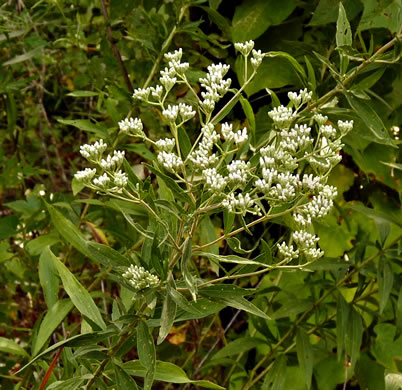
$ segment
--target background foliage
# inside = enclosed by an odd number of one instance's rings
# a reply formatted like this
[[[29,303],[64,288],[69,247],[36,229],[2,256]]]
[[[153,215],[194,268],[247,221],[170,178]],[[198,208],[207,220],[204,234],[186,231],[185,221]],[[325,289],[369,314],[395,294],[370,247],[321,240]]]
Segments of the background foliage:
[[[252,39],[261,51],[288,53],[265,58],[255,80],[245,90],[253,109],[246,118],[239,106],[230,119],[255,127],[256,137],[264,135],[272,126],[267,114],[278,97],[284,102],[288,91],[308,87],[317,96],[338,97],[340,107],[328,105],[324,111],[332,121],[354,119],[355,130],[346,137],[342,163],[336,167],[329,181],[339,189],[335,210],[315,227],[326,255],[308,272],[271,272],[262,278],[241,279],[239,287],[256,287],[253,303],[269,316],[269,320],[212,302],[201,318],[183,315],[157,350],[156,381],[153,388],[183,388],[184,384],[201,378],[229,388],[304,389],[368,388],[375,390],[402,388],[402,323],[401,234],[402,227],[400,143],[398,129],[402,121],[402,72],[399,59],[401,15],[401,0],[343,1],[352,34],[337,31],[339,1],[277,1],[263,0],[223,1],[164,1],[110,0],[107,22],[98,0],[17,1],[0,5],[0,108],[0,191],[1,197],[0,242],[1,286],[0,321],[0,382],[3,389],[39,389],[49,371],[48,388],[78,388],[92,379],[78,368],[93,372],[108,354],[108,346],[116,342],[111,334],[85,335],[92,325],[106,330],[104,318],[115,321],[120,315],[117,297],[124,303],[127,296],[94,255],[71,245],[67,228],[80,227],[80,237],[111,247],[123,255],[142,246],[140,235],[109,206],[105,206],[88,192],[75,196],[80,189],[71,176],[82,164],[78,146],[101,137],[129,152],[127,158],[139,178],[150,175],[140,162],[152,162],[154,155],[144,145],[117,137],[117,122],[129,115],[141,117],[150,136],[163,137],[167,131],[152,109],[132,104],[131,89],[150,84],[157,76],[163,53],[182,46],[192,67],[188,80],[196,82],[210,63],[222,61],[231,65],[231,79],[242,78],[243,70],[230,43]],[[141,387],[145,369],[138,364],[135,339],[128,339],[97,379],[96,388],[134,388],[133,374]],[[205,227],[200,243],[207,243],[222,233],[222,221],[216,218]],[[253,249],[252,258],[262,252],[248,234],[239,235],[243,248]],[[284,232],[267,231],[257,234],[271,244]],[[130,210],[134,218],[144,222],[148,216],[141,210]],[[140,321],[136,337],[152,337]],[[46,349],[48,351],[22,372],[17,371]],[[227,246],[213,249],[226,255],[237,251]],[[116,56],[119,51],[128,79]],[[57,348],[64,339],[70,339],[63,349]],[[363,62],[377,53],[376,62]],[[354,77],[352,68],[364,65]],[[210,272],[207,264],[201,264],[202,272]],[[187,91],[176,89],[177,99]],[[214,386],[202,381],[193,386]],[[289,220],[279,221],[285,230]],[[130,322],[122,319],[121,330]],[[54,260],[54,252],[63,262]]]

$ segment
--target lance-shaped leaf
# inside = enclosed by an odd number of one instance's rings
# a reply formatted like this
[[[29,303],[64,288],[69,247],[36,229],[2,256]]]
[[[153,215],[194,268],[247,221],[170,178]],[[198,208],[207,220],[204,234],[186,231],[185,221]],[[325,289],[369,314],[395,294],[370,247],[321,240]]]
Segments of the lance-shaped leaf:
[[[137,327],[137,351],[141,365],[143,365],[146,369],[144,388],[144,390],[151,390],[154,378],[156,366],[156,353],[155,348],[154,341],[149,331],[148,325],[144,321],[140,321]]]

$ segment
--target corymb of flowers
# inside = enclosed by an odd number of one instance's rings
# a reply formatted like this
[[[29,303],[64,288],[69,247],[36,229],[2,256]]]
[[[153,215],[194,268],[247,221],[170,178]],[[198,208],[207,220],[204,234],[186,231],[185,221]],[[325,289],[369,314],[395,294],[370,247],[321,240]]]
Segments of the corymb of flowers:
[[[156,154],[155,167],[171,177],[190,197],[198,208],[193,213],[194,217],[211,210],[221,211],[225,209],[243,218],[248,214],[254,215],[255,223],[266,221],[275,210],[284,210],[291,215],[297,228],[291,235],[288,243],[284,242],[277,245],[278,257],[285,263],[299,258],[300,264],[317,260],[324,254],[317,246],[319,238],[313,234],[312,221],[327,216],[333,205],[333,201],[337,194],[336,188],[325,183],[332,169],[341,159],[342,137],[352,130],[354,122],[338,121],[336,126],[312,104],[312,93],[306,89],[288,93],[289,104],[277,106],[267,113],[272,122],[271,130],[254,145],[247,127],[240,128],[234,123],[219,121],[227,113],[256,74],[266,54],[254,49],[254,42],[235,43],[235,48],[244,58],[244,83],[239,90],[231,88],[231,79],[226,76],[229,70],[229,65],[219,63],[208,66],[206,75],[199,79],[201,93],[197,94],[187,78],[189,63],[182,61],[183,53],[181,49],[165,54],[167,65],[160,73],[159,84],[153,87],[135,89],[133,98],[158,109],[170,130],[171,138],[155,140],[148,138],[140,118],[128,118],[118,123],[121,133],[136,138],[152,147]],[[77,172],[74,177],[86,186],[100,193],[142,202],[139,186],[129,185],[127,174],[121,170],[124,159],[124,151],[114,151],[104,158],[107,146],[102,139],[91,145],[81,146],[81,155],[97,167]],[[201,131],[189,150],[183,151],[179,141],[179,129],[195,118],[200,123]],[[169,94],[177,84],[184,84],[193,95],[197,105],[193,107],[184,101],[177,104],[167,103]],[[140,286],[152,285],[157,282],[146,275],[147,281]],[[218,104],[225,96],[224,103],[218,111]],[[140,273],[129,270],[136,275]]]

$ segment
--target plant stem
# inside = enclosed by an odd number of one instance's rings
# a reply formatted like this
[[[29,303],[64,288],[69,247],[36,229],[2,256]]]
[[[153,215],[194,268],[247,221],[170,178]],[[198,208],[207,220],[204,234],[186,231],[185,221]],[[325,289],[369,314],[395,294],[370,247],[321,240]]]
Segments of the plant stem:
[[[143,86],[143,88],[147,88],[151,82],[154,76],[159,68],[160,63],[174,36],[177,31],[177,27],[181,22],[188,7],[189,6],[185,6],[181,8],[179,16],[177,22],[164,42],[161,47],[159,55],[156,60],[146,81]]]

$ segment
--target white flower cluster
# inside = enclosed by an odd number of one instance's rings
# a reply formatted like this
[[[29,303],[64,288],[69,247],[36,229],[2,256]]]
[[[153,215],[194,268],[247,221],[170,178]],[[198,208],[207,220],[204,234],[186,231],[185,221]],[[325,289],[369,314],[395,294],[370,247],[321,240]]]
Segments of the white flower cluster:
[[[157,276],[152,274],[144,268],[136,265],[131,265],[127,270],[122,276],[127,279],[131,286],[135,288],[138,291],[148,288],[152,288],[158,286],[160,282]]]
[[[300,90],[299,93],[293,92],[289,92],[288,95],[289,100],[291,101],[296,110],[302,105],[310,101],[312,97],[312,92],[307,91],[307,89],[303,89],[305,90]]]
[[[155,142],[156,146],[159,150],[167,152],[171,152],[173,149],[175,145],[175,139],[173,138],[164,138],[166,139],[161,139]]]
[[[235,43],[234,46],[236,50],[240,52],[243,56],[248,56],[253,48],[254,48],[254,41],[250,40],[243,43]]]
[[[227,92],[231,84],[231,79],[229,78],[225,80],[223,79],[229,69],[229,65],[219,63],[218,65],[214,64],[208,66],[208,72],[205,78],[199,78],[200,85],[205,88],[206,92],[200,92],[203,100],[200,104],[204,111],[208,114],[212,113],[215,107],[215,103],[219,101]]]
[[[193,164],[196,170],[203,170],[210,167],[216,163],[218,158],[214,152],[212,155],[212,151],[214,144],[219,140],[219,136],[216,132],[212,123],[210,123],[201,129],[202,133],[202,138],[198,146],[198,148],[189,155],[189,158]]]
[[[77,180],[83,183],[87,183],[90,182],[95,175],[96,173],[96,169],[94,169],[86,168],[86,169],[82,171],[78,171],[74,176]]]
[[[229,142],[233,142],[238,145],[245,143],[248,139],[247,128],[243,128],[243,130],[239,129],[236,133],[232,130],[233,126],[232,124],[224,123],[223,123],[221,127],[221,132],[223,137],[225,141]]]
[[[157,157],[158,161],[164,168],[170,172],[175,173],[183,166],[183,162],[182,159],[175,154],[163,151],[159,153]]]
[[[124,151],[114,151],[114,152],[113,156],[109,155],[108,155],[106,159],[102,159],[100,163],[100,166],[105,170],[115,171],[115,170],[119,169],[122,164],[124,159],[125,153]]]
[[[221,193],[224,189],[225,188],[228,180],[218,173],[217,172],[216,168],[209,168],[204,170],[203,171],[202,173],[205,180],[205,185],[207,189],[213,192],[217,193]]]
[[[260,209],[253,199],[251,197],[249,193],[244,194],[242,193],[237,194],[237,196],[232,192],[222,201],[222,205],[230,211],[230,212],[238,214],[245,215],[246,213],[250,213],[256,215],[261,216],[262,214]]]
[[[253,50],[252,52],[253,58],[252,57],[250,61],[251,61],[252,65],[255,70],[260,66],[265,55],[265,53],[262,53],[261,50]]]
[[[337,125],[338,123],[338,127],[342,135],[343,136],[350,132],[353,128],[353,120],[349,121],[344,121],[338,120]]]
[[[282,130],[280,135],[281,135],[280,147],[285,151],[289,152],[294,154],[300,150],[304,150],[313,143],[314,139],[310,135],[311,128],[306,125],[300,125],[296,124],[291,130]]]
[[[96,163],[98,163],[107,147],[107,144],[104,143],[103,139],[99,139],[101,140],[95,142],[95,144],[91,145],[86,144],[81,146],[80,147],[80,151],[81,155],[87,159],[89,161]]]
[[[284,242],[281,244],[277,244],[277,247],[280,254],[284,259],[286,261],[290,261],[296,258],[298,258],[299,254],[299,250],[297,248],[296,251],[293,247],[293,245],[289,246]]]
[[[303,230],[301,230],[293,233],[292,235],[293,239],[297,245],[299,250],[300,254],[304,254],[308,262],[309,261],[314,261],[318,259],[324,255],[324,253],[321,249],[316,247],[319,240],[317,236],[311,234]]]
[[[231,183],[235,184],[239,184],[243,185],[247,183],[248,179],[248,176],[250,168],[250,162],[246,162],[241,160],[233,160],[228,166],[227,164],[228,174],[228,179]]]
[[[139,137],[144,137],[142,121],[138,118],[132,119],[134,118],[127,118],[119,122],[119,127],[121,132],[126,133],[132,133],[132,135]]]
[[[274,123],[278,129],[288,129],[292,123],[295,119],[297,115],[293,110],[291,107],[286,107],[281,105],[268,112],[268,114],[274,122]]]

